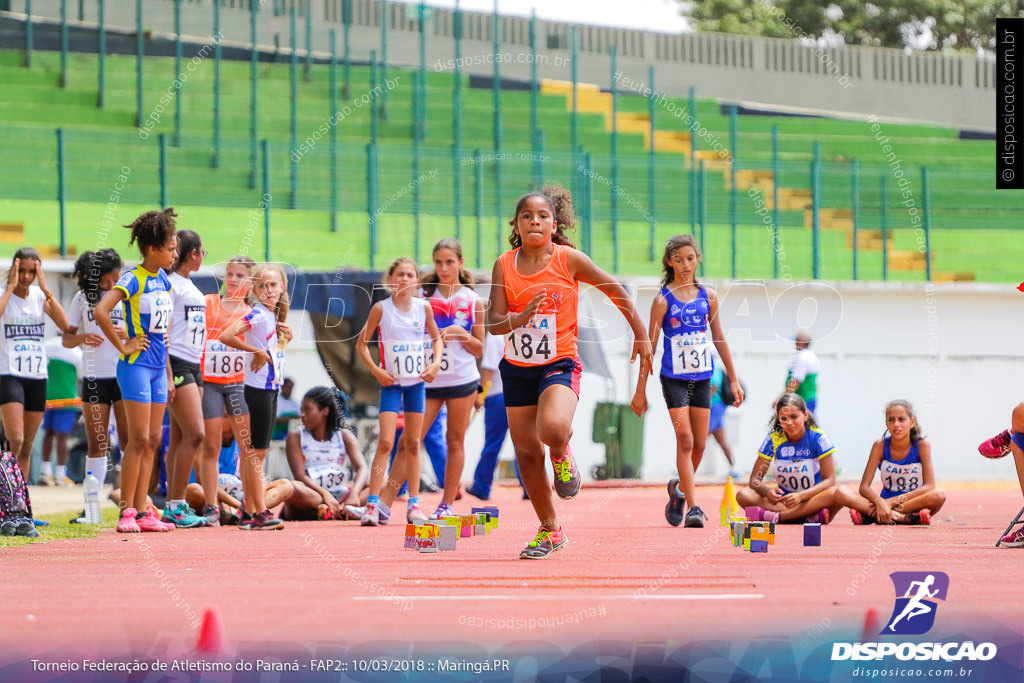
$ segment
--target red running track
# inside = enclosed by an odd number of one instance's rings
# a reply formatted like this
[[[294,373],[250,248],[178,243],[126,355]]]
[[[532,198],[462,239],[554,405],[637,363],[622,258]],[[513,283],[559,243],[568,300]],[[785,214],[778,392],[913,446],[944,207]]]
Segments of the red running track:
[[[856,639],[867,608],[878,605],[884,620],[893,606],[890,571],[945,571],[951,578],[950,598],[942,609],[942,620],[1001,619],[1024,613],[1024,601],[1012,569],[1024,563],[1024,549],[994,548],[994,542],[1021,505],[1021,493],[1007,486],[965,487],[955,490],[931,527],[853,527],[846,511],[823,531],[822,547],[802,547],[802,527],[781,525],[767,555],[735,549],[717,519],[722,487],[699,488],[700,502],[711,518],[704,529],[672,528],[663,520],[664,488],[585,488],[575,500],[557,502],[570,544],[545,561],[521,561],[517,553],[536,531],[532,508],[513,489],[498,489],[490,504],[501,508],[501,528],[486,536],[459,540],[456,553],[423,554],[402,549],[404,524],[362,529],[356,522],[291,523],[282,531],[245,532],[230,527],[127,536],[106,530],[94,539],[58,541],[11,548],[3,552],[4,607],[0,614],[0,644],[8,657],[50,655],[68,647],[87,657],[110,651],[165,655],[188,654],[196,639],[198,617],[207,606],[219,609],[230,646],[301,646],[319,643],[429,640],[487,645],[554,639],[564,644],[610,638],[674,643],[698,637],[754,637],[783,632],[797,640],[803,634]],[[480,503],[464,498],[459,511]],[[396,504],[397,516],[404,516],[404,503]],[[437,503],[428,495],[424,507]]]

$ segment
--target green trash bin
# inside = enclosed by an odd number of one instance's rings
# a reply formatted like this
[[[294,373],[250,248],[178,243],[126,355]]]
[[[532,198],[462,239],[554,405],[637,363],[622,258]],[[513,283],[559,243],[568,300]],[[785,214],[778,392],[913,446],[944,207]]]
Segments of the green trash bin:
[[[595,408],[592,439],[595,443],[604,443],[606,447],[606,464],[594,466],[591,473],[593,477],[600,480],[606,479],[639,478],[642,462],[643,432],[643,420],[632,413],[628,404],[619,404],[611,402],[599,402]]]

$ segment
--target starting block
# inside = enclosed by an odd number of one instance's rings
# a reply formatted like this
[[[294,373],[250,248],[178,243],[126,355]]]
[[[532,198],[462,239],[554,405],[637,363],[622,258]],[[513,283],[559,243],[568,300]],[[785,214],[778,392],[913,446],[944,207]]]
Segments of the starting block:
[[[499,508],[491,506],[487,506],[485,507],[475,507],[471,509],[472,514],[487,513],[489,516],[484,524],[486,525],[485,533],[488,533],[498,528],[499,514]]]
[[[437,520],[430,520],[424,523],[406,525],[405,543],[402,548],[417,550],[421,552],[448,551],[456,551],[456,541],[459,531],[459,527],[455,525],[446,525],[442,522]]]
[[[438,546],[441,551],[456,551],[456,541],[458,533],[456,527],[450,526],[439,527],[440,534],[438,541]]]
[[[767,552],[767,545],[774,545],[775,535],[775,522],[745,521],[732,521],[729,526],[734,547],[742,547],[751,552]]]
[[[821,546],[821,523],[805,523],[803,530],[804,531],[803,542],[803,546]]]
[[[405,549],[421,549],[425,546],[419,542],[421,541],[436,539],[440,536],[440,529],[437,525],[423,524],[407,524],[405,532],[405,541],[403,547]]]

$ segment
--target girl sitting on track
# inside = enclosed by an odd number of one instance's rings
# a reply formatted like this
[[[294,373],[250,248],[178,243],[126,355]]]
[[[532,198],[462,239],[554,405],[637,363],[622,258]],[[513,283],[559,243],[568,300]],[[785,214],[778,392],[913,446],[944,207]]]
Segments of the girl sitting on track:
[[[0,320],[3,324],[4,337],[0,342],[0,417],[11,452],[16,456],[26,481],[29,480],[31,455],[35,437],[43,418],[46,401],[47,360],[43,346],[45,317],[49,316],[63,333],[69,329],[68,316],[47,286],[39,255],[34,248],[23,247],[16,250],[7,278],[7,285],[0,299]]]
[[[392,262],[385,277],[385,282],[391,290],[391,297],[374,304],[356,342],[356,352],[381,385],[379,411],[379,436],[370,477],[370,484],[366,510],[361,519],[362,526],[375,526],[389,522],[391,512],[390,508],[403,482],[408,480],[407,522],[412,523],[426,520],[418,504],[419,484],[419,452],[425,405],[425,382],[433,382],[442,363],[443,342],[428,303],[413,296],[419,284],[416,264],[411,258],[401,257]],[[388,475],[388,460],[395,438],[397,414],[404,412],[405,425],[394,464]],[[379,331],[381,367],[373,362],[368,346],[375,331]],[[431,340],[433,361],[428,365],[424,339],[424,329]]]
[[[196,515],[185,499],[185,490],[195,463],[197,451],[201,449],[205,433],[202,411],[203,382],[201,364],[206,332],[206,301],[204,296],[191,280],[189,275],[201,266],[206,252],[198,234],[188,229],[177,232],[178,253],[171,273],[168,277],[172,285],[172,296],[174,304],[169,333],[169,365],[172,383],[169,388],[170,438],[166,460],[168,496],[162,519],[184,529],[206,526],[206,517]]]
[[[105,293],[110,291],[119,279],[123,261],[113,248],[84,252],[75,263],[74,274],[80,289],[72,299],[69,309],[69,327],[63,338],[64,345],[68,347],[82,346],[83,361],[82,406],[88,449],[85,472],[92,472],[101,484],[106,480],[109,425],[112,408],[119,434],[127,434],[126,418],[121,393],[116,380],[116,371],[119,355],[117,349],[105,336],[94,319],[94,308]],[[110,315],[115,331],[122,339],[126,338],[123,306],[115,306]]]
[[[146,507],[146,495],[163,433],[163,421],[168,395],[168,356],[166,338],[173,309],[172,286],[164,270],[171,267],[177,253],[176,242],[175,212],[171,207],[161,211],[150,211],[141,215],[129,226],[131,233],[130,245],[137,242],[143,261],[133,269],[125,273],[94,309],[94,317],[106,337],[121,354],[116,371],[118,384],[124,400],[128,431],[124,443],[121,467],[122,512],[116,531],[124,533],[169,531],[174,525],[160,522],[153,507]],[[113,324],[110,312],[123,303],[128,339],[123,342]],[[139,512],[144,509],[147,513],[139,518]]]
[[[241,457],[240,469],[245,495],[245,512],[238,528],[246,530],[282,529],[283,523],[272,515],[264,501],[265,480],[263,467],[276,417],[276,401],[284,371],[284,348],[293,336],[285,320],[289,309],[286,274],[278,265],[265,265],[257,270],[253,292],[252,311],[223,331],[219,337],[223,343],[251,354],[251,361],[245,364],[245,382],[244,395],[250,417],[250,451],[247,457]]]
[[[712,341],[730,377],[737,377],[718,315],[719,305],[717,294],[695,281],[701,256],[693,236],[677,235],[667,242],[662,261],[664,272],[661,290],[652,303],[650,329],[651,344],[655,345],[663,328],[665,336],[660,378],[663,392],[676,437],[676,461],[679,477],[667,483],[669,500],[665,508],[665,518],[674,527],[684,522],[684,510],[689,500],[689,507],[685,515],[684,527],[703,527],[706,516],[695,500],[694,474],[702,458],[709,429],[711,401],[711,379],[715,365],[711,348]],[[641,372],[630,408],[640,417],[646,409],[646,374]],[[744,398],[740,383],[733,378],[732,390],[736,398],[734,405],[739,406]]]
[[[581,368],[577,350],[578,324],[577,320],[578,282],[593,284],[612,300],[629,323],[634,333],[632,360],[641,359],[640,374],[651,373],[652,352],[646,329],[623,287],[571,243],[565,233],[575,227],[572,198],[562,187],[545,187],[543,193],[528,193],[517,201],[509,241],[513,249],[501,255],[494,264],[487,331],[505,338],[505,357],[500,364],[509,427],[522,479],[541,525],[536,536],[520,553],[520,559],[542,559],[565,546],[568,540],[557,517],[546,472],[544,445],[548,446],[555,477],[555,490],[561,498],[572,498],[580,491],[581,477],[571,452],[572,422],[579,396]]]
[[[222,421],[226,419],[243,458],[250,458],[250,418],[244,396],[244,353],[220,342],[220,332],[252,311],[247,302],[251,291],[255,262],[247,256],[239,255],[230,259],[225,270],[223,295],[213,294],[206,295],[206,313],[207,329],[202,361],[203,381],[202,405],[205,435],[199,465],[196,470],[197,478],[206,493],[206,502],[202,509],[208,525],[219,525],[220,513],[218,505],[218,457],[221,447]]]
[[[227,419],[225,410],[225,419],[222,423],[222,429],[218,442],[222,445],[217,462],[219,472],[217,481],[218,517],[218,524],[213,526],[228,525],[238,525],[241,520],[241,514],[244,510],[244,494],[242,482],[239,476],[239,448],[234,438],[232,424]],[[282,478],[268,483],[264,491],[265,506],[272,510],[293,495],[294,487],[290,480]],[[205,495],[205,488],[198,483],[192,482],[186,487],[186,501],[192,507],[198,509],[204,505]]]
[[[738,503],[744,507],[748,520],[790,523],[809,522],[827,524],[843,506],[849,495],[842,488],[837,486],[833,458],[835,448],[827,434],[818,429],[802,398],[794,393],[787,393],[777,400],[770,433],[759,448],[757,460],[750,475],[749,487],[738,490],[736,495]],[[770,467],[778,486],[769,486],[763,481]]]
[[[283,514],[286,519],[341,519],[343,515],[342,505],[360,506],[366,498],[365,487],[369,477],[368,469],[355,436],[343,426],[334,390],[324,386],[318,386],[309,390],[302,399],[300,416],[303,427],[299,432],[289,433],[286,438],[286,454],[293,476],[294,494],[287,500]],[[350,463],[355,470],[355,478],[350,480]]]
[[[854,524],[884,524],[895,523],[929,525],[931,516],[938,512],[946,500],[945,492],[935,486],[930,444],[922,435],[911,404],[904,400],[893,400],[885,406],[885,420],[889,436],[884,436],[873,444],[859,489],[859,495],[851,494],[845,502]],[[871,485],[876,471],[880,471],[882,486],[880,494],[873,491]]]
[[[437,519],[446,514],[455,514],[452,506],[458,493],[464,464],[464,437],[478,392],[480,376],[476,361],[484,354],[484,315],[483,300],[472,290],[473,276],[465,269],[461,243],[450,238],[439,241],[433,249],[434,270],[421,279],[445,347],[438,375],[426,390],[424,425],[432,425],[442,407],[446,404],[448,413],[446,433],[447,459],[443,480],[443,498],[430,518]]]

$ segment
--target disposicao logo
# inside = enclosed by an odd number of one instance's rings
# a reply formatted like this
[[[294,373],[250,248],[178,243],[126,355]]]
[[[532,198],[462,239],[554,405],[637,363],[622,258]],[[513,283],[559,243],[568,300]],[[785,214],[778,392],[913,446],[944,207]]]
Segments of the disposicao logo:
[[[885,628],[881,631],[881,635],[922,635],[933,627],[939,601],[946,601],[949,585],[949,576],[942,572],[895,572],[889,575],[894,585],[896,598],[892,614]]]
[[[929,631],[934,624],[938,603],[946,600],[949,586],[949,576],[942,572],[895,572],[890,575],[895,591],[895,603],[892,614],[880,635],[920,635]],[[985,661],[993,659],[997,653],[997,647],[992,643],[975,643],[971,641],[959,642],[893,642],[833,643],[832,661],[851,660],[882,660],[892,655],[900,660],[935,661]]]

